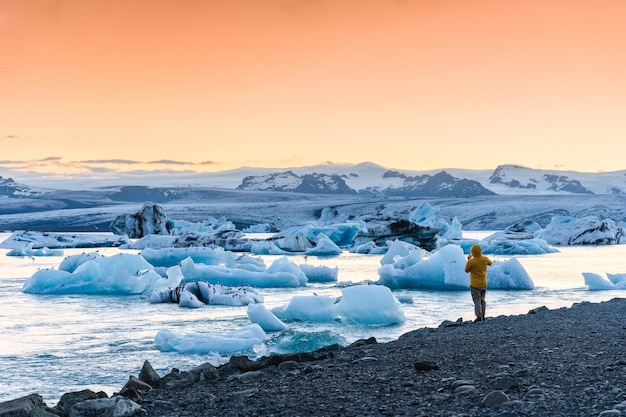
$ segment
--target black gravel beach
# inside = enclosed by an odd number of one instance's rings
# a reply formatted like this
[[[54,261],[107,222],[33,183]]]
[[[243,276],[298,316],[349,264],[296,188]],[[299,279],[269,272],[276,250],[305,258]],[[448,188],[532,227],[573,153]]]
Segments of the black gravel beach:
[[[438,329],[424,328],[410,332],[389,343],[378,343],[373,339],[358,341],[346,347],[332,346],[315,352],[267,357],[252,362],[245,357],[234,357],[230,363],[216,368],[207,363],[192,370],[176,370],[152,382],[157,388],[149,390],[131,389],[128,383],[125,391],[134,392],[147,417],[186,416],[507,416],[626,416],[626,299],[620,298],[598,304],[582,303],[556,310],[537,308],[524,315],[491,317],[484,322],[444,322]],[[141,380],[156,378],[145,373]]]
[[[235,356],[226,364],[215,367],[208,362],[187,370],[172,369],[167,375],[158,375],[146,361],[139,376],[131,376],[119,393],[111,397],[87,390],[65,394],[54,408],[47,407],[36,394],[0,404],[0,416],[137,416],[156,417],[189,416],[407,416],[435,417],[490,416],[508,417],[521,416],[626,416],[626,297],[600,303],[584,302],[556,310],[539,307],[523,315],[490,317],[484,322],[445,321],[437,328],[423,328],[410,332],[391,342],[378,344],[374,338],[360,340],[346,347],[331,346],[312,352],[273,355],[253,361],[244,356]]]

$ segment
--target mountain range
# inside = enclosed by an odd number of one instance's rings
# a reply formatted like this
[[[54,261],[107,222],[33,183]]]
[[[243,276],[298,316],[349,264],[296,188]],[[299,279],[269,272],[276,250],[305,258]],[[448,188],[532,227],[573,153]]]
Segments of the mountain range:
[[[372,163],[350,164],[329,164],[280,170],[264,168],[244,168],[214,173],[166,172],[118,174],[114,177],[74,177],[70,180],[58,180],[29,174],[27,183],[0,176],[0,230],[81,231],[105,231],[116,216],[135,212],[147,201],[162,205],[170,218],[201,222],[208,217],[225,217],[241,228],[260,223],[271,223],[279,229],[317,219],[323,207],[333,206],[352,213],[374,212],[393,206],[399,210],[409,210],[425,200],[441,209],[442,215],[459,218],[465,230],[499,230],[518,221],[533,220],[545,227],[555,215],[580,217],[592,214],[626,222],[626,171],[591,173],[534,169],[513,165],[502,165],[493,170],[446,169],[427,171],[410,171],[386,168]]]
[[[626,171],[590,173],[535,169],[514,165],[502,165],[493,170],[448,169],[425,171],[411,171],[386,168],[373,163],[366,162],[358,164],[329,164],[283,170],[264,168],[244,168],[213,173],[182,173],[174,171],[155,173],[139,173],[113,177],[87,178],[76,177],[72,180],[32,179],[33,184],[26,184],[0,176],[0,196],[15,198],[33,197],[60,190],[77,190],[77,184],[82,184],[83,189],[107,189],[133,186],[132,190],[137,193],[141,187],[155,189],[171,189],[170,194],[180,197],[174,189],[180,188],[187,189],[212,188],[233,189],[251,191],[271,191],[316,194],[358,194],[414,197],[418,196],[439,197],[470,197],[482,195],[509,195],[626,194]]]

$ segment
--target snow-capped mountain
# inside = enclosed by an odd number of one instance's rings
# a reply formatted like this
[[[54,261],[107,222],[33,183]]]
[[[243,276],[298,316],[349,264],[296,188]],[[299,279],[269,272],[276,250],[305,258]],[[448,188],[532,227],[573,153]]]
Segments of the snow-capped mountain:
[[[579,194],[626,194],[626,171],[603,173],[583,173],[571,171],[541,170],[512,165],[498,166],[494,171],[451,169],[424,172],[391,170],[372,163],[353,165],[326,165],[294,169],[282,172],[262,173],[258,175],[247,175],[237,188],[243,190],[300,192],[321,194],[340,193],[359,193],[395,196],[466,197],[495,194],[502,195],[556,195]]]
[[[526,194],[559,194],[563,193],[580,194],[626,194],[626,171],[603,173],[584,173],[561,171],[537,170],[514,165],[504,165],[496,168],[489,178],[489,183],[488,187],[498,194],[513,194],[519,192]]]
[[[0,196],[12,197],[17,198],[33,197],[42,194],[39,192],[34,190],[27,185],[17,183],[11,178],[4,178],[0,175]]]
[[[241,190],[256,191],[280,191],[304,193],[317,194],[352,194],[358,192],[347,186],[345,180],[340,176],[336,174],[331,175],[314,173],[310,174],[297,175],[291,171],[287,171],[280,173],[273,173],[268,175],[256,176],[247,176],[237,188]]]
[[[462,178],[457,178],[443,171],[433,175],[426,174],[414,176],[409,176],[398,171],[387,171],[382,174],[382,182],[375,185],[368,185],[364,188],[354,189],[347,185],[350,180],[358,178],[358,174],[328,175],[318,173],[298,175],[291,171],[259,176],[246,176],[238,189],[252,191],[285,191],[318,194],[366,194],[413,197],[417,196],[440,197],[469,197],[495,194],[476,181]]]

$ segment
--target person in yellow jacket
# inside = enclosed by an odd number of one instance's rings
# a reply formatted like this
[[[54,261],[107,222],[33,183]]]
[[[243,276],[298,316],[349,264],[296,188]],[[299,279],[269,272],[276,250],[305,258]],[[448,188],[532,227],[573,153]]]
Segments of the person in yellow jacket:
[[[470,274],[470,289],[475,311],[476,318],[473,322],[485,321],[486,303],[487,273],[487,267],[493,263],[489,258],[482,255],[482,250],[479,244],[473,244],[464,270]]]

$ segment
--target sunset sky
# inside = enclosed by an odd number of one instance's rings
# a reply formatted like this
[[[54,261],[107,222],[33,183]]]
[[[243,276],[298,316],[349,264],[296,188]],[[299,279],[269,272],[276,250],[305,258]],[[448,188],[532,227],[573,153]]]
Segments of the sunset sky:
[[[280,168],[313,165],[328,161],[339,163],[375,162],[387,167],[414,170],[445,168],[494,169],[497,165],[510,163],[536,168],[597,172],[626,169],[626,0],[0,0],[0,167],[29,170],[135,169],[141,166],[216,171],[248,166]]]

